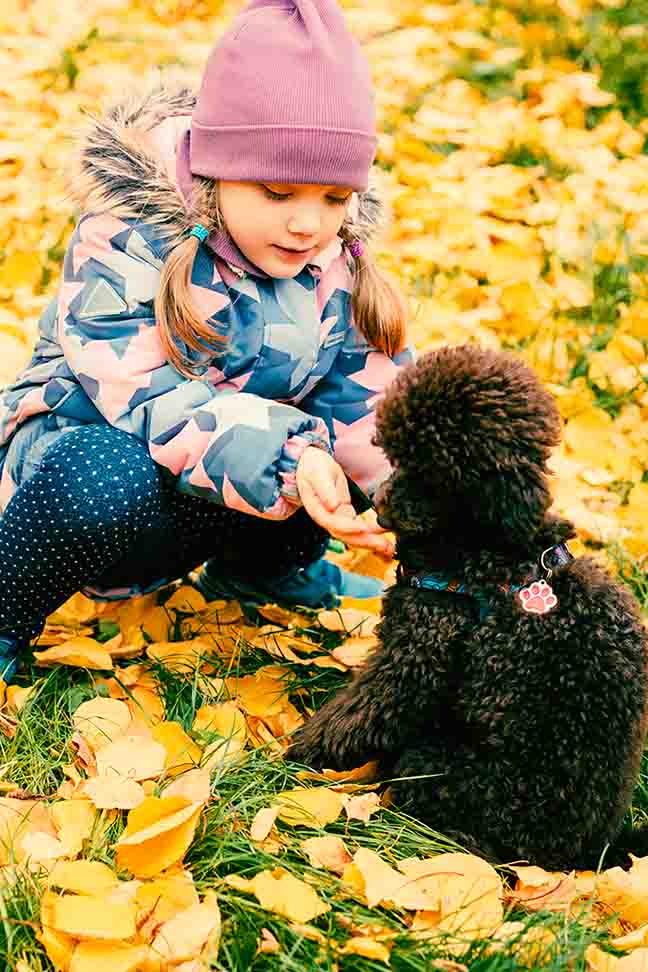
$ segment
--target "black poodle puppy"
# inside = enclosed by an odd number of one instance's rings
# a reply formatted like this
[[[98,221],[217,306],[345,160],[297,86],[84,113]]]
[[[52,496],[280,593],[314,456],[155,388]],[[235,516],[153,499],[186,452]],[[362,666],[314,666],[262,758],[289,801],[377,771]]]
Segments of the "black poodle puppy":
[[[376,498],[380,521],[397,535],[398,582],[385,595],[379,646],[350,685],[329,701],[295,736],[288,757],[309,766],[348,769],[378,758],[382,773],[391,777],[394,804],[469,849],[498,861],[528,860],[549,868],[596,867],[608,842],[622,852],[622,825],[638,775],[646,730],[648,640],[633,595],[589,557],[573,558],[565,542],[575,534],[571,523],[547,512],[551,502],[546,463],[561,434],[556,404],[529,367],[513,356],[468,345],[430,352],[401,373],[378,408],[376,439],[395,470]],[[604,866],[618,860],[610,850]]]

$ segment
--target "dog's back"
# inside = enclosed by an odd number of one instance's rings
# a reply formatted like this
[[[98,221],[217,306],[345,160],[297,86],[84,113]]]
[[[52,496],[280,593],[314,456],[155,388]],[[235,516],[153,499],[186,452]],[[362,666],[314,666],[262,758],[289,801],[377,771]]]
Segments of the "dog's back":
[[[511,594],[498,593],[485,620],[476,626],[462,650],[461,667],[465,676],[457,687],[455,726],[463,725],[465,753],[473,770],[472,779],[459,773],[466,790],[462,792],[447,781],[453,804],[446,823],[479,838],[482,834],[501,860],[525,858],[551,866],[596,864],[592,859],[618,833],[637,778],[646,729],[646,636],[632,596],[590,558],[580,558],[561,568],[550,580],[559,604],[546,614],[525,614]]]

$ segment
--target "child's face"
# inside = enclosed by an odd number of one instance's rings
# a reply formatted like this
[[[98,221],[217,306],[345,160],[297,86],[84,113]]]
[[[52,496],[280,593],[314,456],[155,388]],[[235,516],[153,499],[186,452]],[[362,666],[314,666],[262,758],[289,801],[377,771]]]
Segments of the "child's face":
[[[225,224],[232,238],[247,259],[274,278],[292,278],[335,238],[345,217],[352,194],[352,189],[338,186],[298,185],[220,181],[219,202]]]

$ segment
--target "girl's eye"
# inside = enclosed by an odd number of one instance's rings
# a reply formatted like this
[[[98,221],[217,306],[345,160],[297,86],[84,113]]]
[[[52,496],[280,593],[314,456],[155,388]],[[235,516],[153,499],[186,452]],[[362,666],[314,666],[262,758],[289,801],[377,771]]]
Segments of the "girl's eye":
[[[341,197],[331,196],[327,196],[328,200],[333,204],[341,205],[345,204],[350,200],[350,196]]]
[[[267,186],[263,185],[264,192],[268,198],[276,200],[285,200],[291,197],[291,193],[285,194],[278,193],[274,191]]]

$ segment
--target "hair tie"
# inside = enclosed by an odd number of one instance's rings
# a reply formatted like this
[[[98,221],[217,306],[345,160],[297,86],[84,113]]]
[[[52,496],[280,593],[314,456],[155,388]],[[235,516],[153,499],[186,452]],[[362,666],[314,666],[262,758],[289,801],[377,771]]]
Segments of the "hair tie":
[[[356,238],[351,243],[348,248],[352,256],[356,259],[363,255],[364,251],[364,245],[360,239]]]
[[[208,231],[202,224],[198,223],[193,228],[190,233],[190,237],[191,236],[197,237],[202,244],[206,240],[209,235]]]

